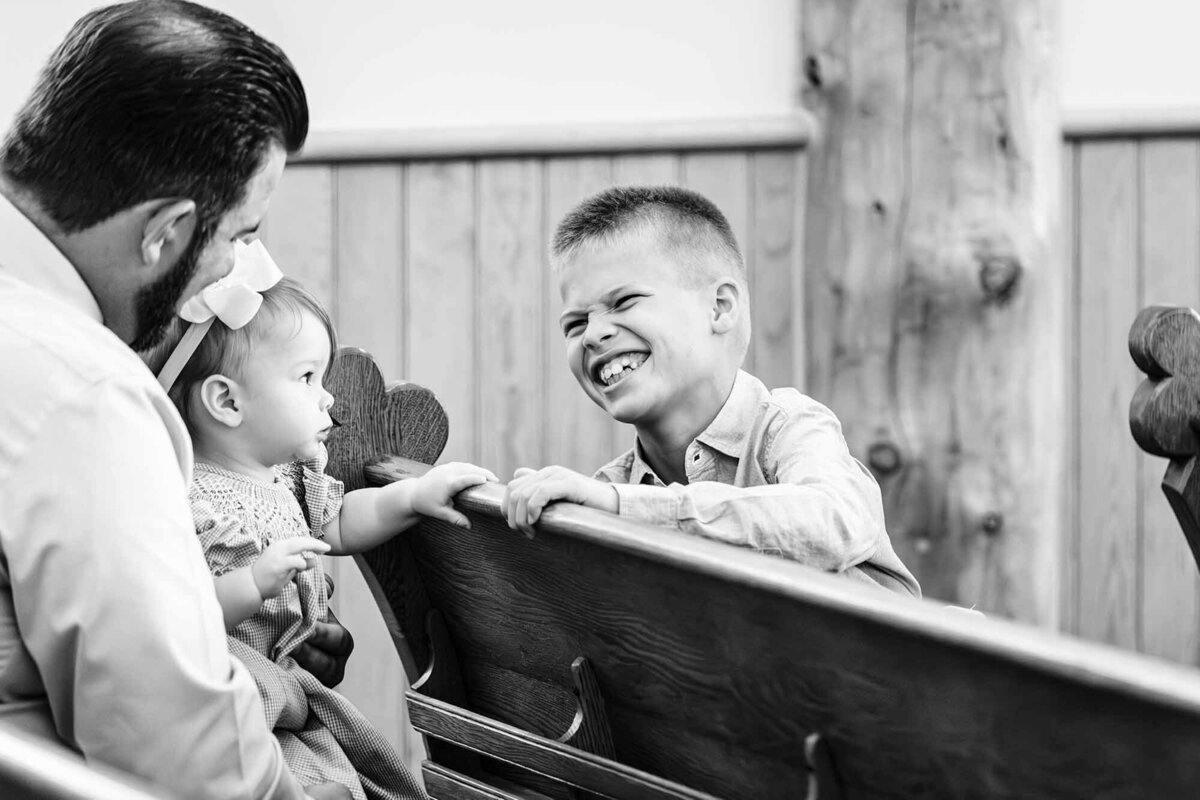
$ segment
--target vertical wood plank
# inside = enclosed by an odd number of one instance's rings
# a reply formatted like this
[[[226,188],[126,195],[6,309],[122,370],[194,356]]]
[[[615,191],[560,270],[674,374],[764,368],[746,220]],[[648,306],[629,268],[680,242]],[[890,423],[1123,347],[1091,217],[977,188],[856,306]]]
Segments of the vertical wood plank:
[[[1065,337],[1066,359],[1070,376],[1066,383],[1066,455],[1064,489],[1064,534],[1062,544],[1062,583],[1060,611],[1060,627],[1062,631],[1079,635],[1079,560],[1080,556],[1079,505],[1080,454],[1079,417],[1079,388],[1078,383],[1080,347],[1079,336],[1079,201],[1078,173],[1079,145],[1068,142],[1064,144],[1062,164],[1063,256],[1067,271],[1067,285],[1065,295],[1067,332]]]
[[[1200,302],[1200,145],[1194,140],[1148,141],[1142,144],[1141,216],[1142,242],[1142,278],[1140,307],[1156,304],[1197,306]],[[1200,575],[1178,524],[1162,492],[1161,483],[1168,462],[1139,451],[1142,558],[1142,649],[1147,653],[1194,665],[1200,652]]]
[[[540,317],[544,322],[544,354],[543,378],[545,387],[547,430],[543,460],[547,464],[560,464],[588,475],[632,445],[633,435],[592,402],[576,382],[565,359],[565,344],[558,322],[562,307],[558,278],[552,273],[547,259],[544,263],[544,309]],[[545,166],[545,225],[547,245],[562,217],[586,197],[613,184],[612,161],[606,157],[563,157],[549,159]]]
[[[1063,279],[1058,244],[1061,133],[1053,56],[1057,19],[1051,5],[1035,0],[1001,3],[847,3],[834,0],[804,2],[804,100],[822,131],[808,150],[805,279],[811,394],[826,401],[842,419],[854,453],[865,453],[883,488],[889,530],[902,557],[917,574],[928,596],[1042,624],[1056,625],[1059,602],[1059,549],[1063,458]]]
[[[335,294],[335,250],[333,225],[336,199],[333,182],[333,168],[326,165],[294,165],[286,168],[271,202],[265,243],[283,273],[299,281],[333,312],[337,312],[333,302]]]
[[[1082,144],[1079,161],[1080,291],[1079,433],[1081,448],[1079,484],[1079,526],[1081,533],[1079,565],[1080,607],[1079,631],[1082,636],[1133,649],[1139,646],[1137,449],[1128,431],[1127,408],[1137,382],[1136,370],[1127,352],[1126,336],[1137,311],[1138,285],[1138,148],[1131,141]]]
[[[334,310],[341,343],[371,351],[386,380],[403,377],[401,327],[404,310],[402,287],[403,260],[402,166],[392,164],[340,165],[333,176],[336,195],[336,300]],[[339,691],[354,703],[396,749],[416,775],[425,756],[424,743],[409,724],[404,694],[408,680],[371,592],[358,569],[347,559],[337,559],[335,610],[341,621],[354,633],[356,646]]]
[[[403,167],[395,164],[341,165],[337,171],[335,183],[338,201],[336,234],[337,280],[336,316],[339,321],[339,334],[341,342],[370,351],[387,381],[405,377],[403,358],[403,321],[407,316],[403,283],[403,212],[402,197]]]
[[[448,413],[450,431],[443,459],[479,462],[477,319],[475,168],[472,161],[413,163],[407,169],[406,204],[408,313],[404,343],[410,379],[432,390]]]
[[[752,245],[754,270],[752,296],[753,320],[752,349],[756,375],[769,387],[803,387],[805,366],[803,332],[803,317],[795,311],[804,308],[803,283],[803,191],[801,187],[800,157],[793,151],[763,151],[753,156],[753,205],[755,217],[755,237]]]
[[[727,218],[736,238],[745,262],[749,291],[754,291],[755,254],[752,218],[753,211],[751,155],[745,152],[731,152],[686,154],[682,158],[682,184],[700,193],[716,204]],[[753,335],[750,348],[743,365],[744,369],[755,373]],[[746,298],[752,302],[752,295]]]
[[[646,154],[629,154],[616,156],[613,161],[614,183],[621,185],[678,185],[681,178],[681,164],[679,156],[674,153],[648,153]]]
[[[547,318],[543,312],[543,203],[540,162],[532,159],[483,161],[479,167],[479,322],[479,371],[481,436],[479,442],[480,462],[506,481],[517,466],[540,466],[545,413],[542,403],[542,349]]]

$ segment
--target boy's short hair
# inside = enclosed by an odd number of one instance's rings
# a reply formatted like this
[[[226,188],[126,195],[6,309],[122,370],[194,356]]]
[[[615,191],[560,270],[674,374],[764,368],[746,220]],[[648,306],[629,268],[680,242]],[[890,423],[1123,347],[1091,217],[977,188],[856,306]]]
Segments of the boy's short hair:
[[[192,417],[192,389],[210,376],[220,374],[236,379],[240,379],[251,349],[279,319],[281,315],[290,312],[298,324],[301,312],[311,312],[325,328],[329,339],[331,356],[324,377],[328,379],[337,351],[337,337],[330,315],[320,302],[296,280],[285,276],[275,285],[262,292],[263,303],[251,321],[235,331],[216,319],[170,389],[169,395],[191,433],[195,434]],[[145,360],[156,373],[172,352],[190,323],[178,318],[164,341]]]
[[[715,204],[697,192],[677,186],[615,186],[584,199],[559,222],[551,242],[551,261],[556,270],[575,253],[592,242],[607,240],[637,230],[655,232],[664,247],[676,257],[685,281],[696,285],[719,276],[713,269],[714,260],[702,256],[716,256],[716,262],[726,267],[720,274],[731,274],[744,285],[746,281],[744,260],[729,222]]]

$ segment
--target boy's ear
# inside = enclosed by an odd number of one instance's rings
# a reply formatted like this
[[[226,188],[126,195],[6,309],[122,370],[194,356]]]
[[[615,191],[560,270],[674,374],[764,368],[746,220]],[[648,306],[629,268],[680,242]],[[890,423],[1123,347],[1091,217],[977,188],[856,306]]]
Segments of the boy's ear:
[[[155,201],[142,229],[140,252],[143,264],[148,267],[173,266],[183,254],[195,233],[197,221],[195,202],[185,199]]]
[[[205,411],[216,421],[230,428],[237,428],[242,421],[242,412],[240,400],[241,387],[237,382],[220,374],[210,376],[204,380],[199,389],[199,399]]]
[[[738,282],[730,277],[725,277],[713,282],[713,300],[711,322],[712,331],[717,334],[723,334],[732,330],[736,327],[742,312],[742,290]]]

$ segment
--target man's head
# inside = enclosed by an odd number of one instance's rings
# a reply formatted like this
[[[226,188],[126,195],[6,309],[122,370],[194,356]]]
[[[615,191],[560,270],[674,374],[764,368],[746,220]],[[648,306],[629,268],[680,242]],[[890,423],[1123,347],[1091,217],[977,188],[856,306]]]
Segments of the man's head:
[[[225,14],[181,0],[137,0],[95,10],[79,20],[51,57],[0,149],[0,186],[68,256],[98,300],[108,325],[139,350],[155,343],[181,300],[227,272],[232,265],[232,241],[258,227],[288,152],[298,150],[307,136],[308,112],[304,89],[290,61],[276,46]]]
[[[551,263],[558,274],[565,308],[561,320],[570,368],[587,395],[618,420],[635,424],[643,434],[652,428],[684,428],[698,432],[710,422],[724,402],[748,346],[750,327],[744,264],[726,217],[708,200],[691,191],[676,187],[614,187],[584,200],[559,223],[551,244]]]

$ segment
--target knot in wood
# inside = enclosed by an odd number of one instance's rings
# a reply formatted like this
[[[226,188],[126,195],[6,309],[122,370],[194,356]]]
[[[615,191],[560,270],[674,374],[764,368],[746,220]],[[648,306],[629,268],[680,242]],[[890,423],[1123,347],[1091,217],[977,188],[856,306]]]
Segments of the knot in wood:
[[[1016,258],[1009,256],[996,256],[992,255],[983,257],[980,269],[980,281],[985,297],[986,302],[1000,304],[1007,302],[1013,295],[1021,277],[1022,267]]]
[[[898,470],[902,464],[902,459],[898,448],[893,443],[885,441],[873,443],[869,448],[867,456],[868,464],[873,470],[882,475],[889,475]]]
[[[997,512],[988,512],[981,520],[980,527],[983,533],[989,536],[995,536],[1002,530],[1004,523],[1003,515]]]
[[[1196,431],[1200,428],[1200,316],[1193,309],[1182,307],[1152,306],[1141,311],[1132,325],[1129,336],[1129,349],[1134,362],[1148,376],[1136,389],[1130,407],[1130,428],[1135,439],[1144,450],[1154,455],[1171,458],[1191,457],[1200,452]]]

